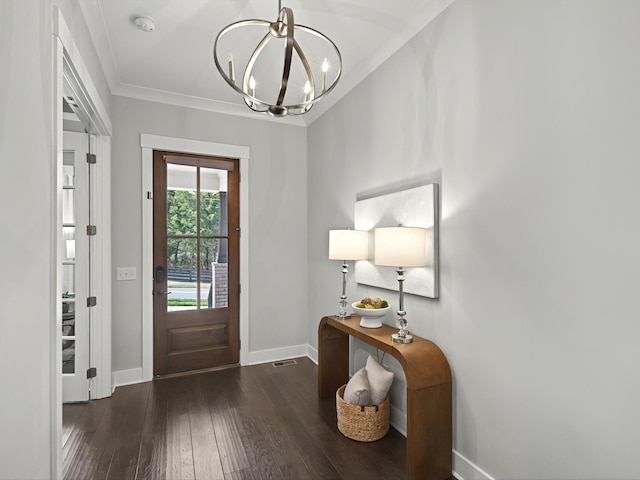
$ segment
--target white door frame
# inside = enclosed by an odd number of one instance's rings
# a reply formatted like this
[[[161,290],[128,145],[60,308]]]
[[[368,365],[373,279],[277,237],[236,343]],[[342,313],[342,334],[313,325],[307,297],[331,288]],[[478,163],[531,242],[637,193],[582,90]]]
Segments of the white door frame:
[[[53,127],[52,156],[54,175],[54,193],[52,213],[58,218],[62,205],[63,121],[62,98],[66,91],[72,91],[81,112],[92,125],[92,134],[96,135],[92,148],[99,160],[94,169],[96,185],[92,192],[93,222],[100,227],[99,234],[93,239],[92,274],[92,289],[99,301],[91,314],[95,327],[91,329],[90,347],[91,351],[90,364],[98,369],[98,375],[90,383],[92,398],[102,398],[111,395],[111,299],[110,156],[112,124],[61,11],[58,6],[53,6],[53,76],[52,81],[54,102],[52,123]],[[55,327],[50,336],[51,391],[50,400],[51,463],[50,468],[51,478],[62,478],[62,377],[61,366],[62,318],[60,257],[62,237],[62,229],[57,221],[52,221],[50,234],[52,239],[55,263],[52,267],[51,296],[51,318],[55,318]]]
[[[248,268],[249,254],[248,204],[249,186],[249,163],[250,151],[249,147],[146,134],[140,136],[142,171],[142,328],[142,381],[150,381],[153,377],[153,203],[152,199],[153,185],[153,150],[160,150],[240,159],[241,180],[240,185],[240,282],[242,287],[240,297],[240,365],[248,365],[249,328],[249,272]]]

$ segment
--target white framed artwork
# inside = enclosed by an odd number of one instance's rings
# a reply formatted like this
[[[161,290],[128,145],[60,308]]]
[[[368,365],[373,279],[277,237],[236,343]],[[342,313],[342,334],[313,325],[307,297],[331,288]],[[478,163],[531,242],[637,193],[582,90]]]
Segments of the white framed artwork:
[[[398,291],[397,273],[395,267],[377,266],[373,263],[374,238],[373,229],[380,227],[389,227],[401,225],[408,227],[421,227],[427,229],[427,238],[425,244],[427,263],[426,267],[406,268],[403,292],[431,298],[439,298],[439,274],[438,270],[439,260],[438,248],[439,234],[439,193],[438,184],[433,183],[404,190],[355,201],[354,224],[355,229],[369,231],[370,260],[355,262],[355,279],[357,283]]]

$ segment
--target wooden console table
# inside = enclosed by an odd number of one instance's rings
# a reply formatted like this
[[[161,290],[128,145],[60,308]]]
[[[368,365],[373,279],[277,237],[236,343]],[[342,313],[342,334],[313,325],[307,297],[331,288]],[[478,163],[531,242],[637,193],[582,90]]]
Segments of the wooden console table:
[[[334,396],[338,388],[349,380],[349,335],[354,337],[396,358],[402,366],[406,377],[407,451],[407,479],[443,480],[452,477],[452,388],[450,367],[440,348],[432,342],[415,335],[413,343],[407,344],[392,343],[390,336],[398,330],[383,324],[382,328],[370,329],[359,327],[360,317],[356,316],[342,320],[328,315],[320,321],[318,332],[318,394],[320,398]]]

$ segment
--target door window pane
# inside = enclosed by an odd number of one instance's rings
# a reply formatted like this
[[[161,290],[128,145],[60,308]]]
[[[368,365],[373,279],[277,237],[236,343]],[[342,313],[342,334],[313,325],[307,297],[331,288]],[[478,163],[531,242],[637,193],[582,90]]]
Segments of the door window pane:
[[[63,188],[62,195],[62,219],[63,225],[75,224],[74,201],[74,192],[73,187]]]
[[[62,339],[62,374],[71,374],[75,373],[75,340]]]
[[[201,288],[202,296],[207,299],[206,307],[211,308],[224,308],[228,306],[228,239],[202,239],[201,244],[201,276],[202,281]]]
[[[64,152],[64,159],[65,163],[63,166],[63,187],[70,187],[74,186],[74,181],[75,169],[73,165],[74,160],[72,152]],[[68,162],[67,157],[70,156],[70,160]],[[66,163],[69,162],[69,164]]]
[[[228,239],[207,239],[202,241],[203,245],[203,250],[208,249],[213,252],[212,261],[210,265],[211,279],[209,290],[208,304],[209,308],[226,308],[228,304]]]
[[[197,238],[167,238],[167,267],[168,265],[167,284],[168,290],[167,301],[168,311],[196,309],[197,307],[198,288],[197,277]]]
[[[75,302],[70,299],[68,300],[63,300],[62,334],[63,337],[75,337]]]
[[[196,235],[197,231],[197,167],[171,164],[167,164],[167,231],[168,235]]]
[[[227,235],[227,220],[226,216],[227,208],[226,194],[227,184],[227,171],[208,168],[200,168],[201,181],[200,188],[200,213],[201,217],[200,222],[200,234],[204,236],[210,236]]]

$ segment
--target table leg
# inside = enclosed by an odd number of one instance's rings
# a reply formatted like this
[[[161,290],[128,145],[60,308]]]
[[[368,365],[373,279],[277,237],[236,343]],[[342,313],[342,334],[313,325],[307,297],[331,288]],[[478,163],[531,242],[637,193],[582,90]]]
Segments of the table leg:
[[[323,398],[334,395],[339,387],[347,383],[349,379],[349,336],[341,332],[326,324],[321,324],[319,328],[318,341],[318,397]]]

